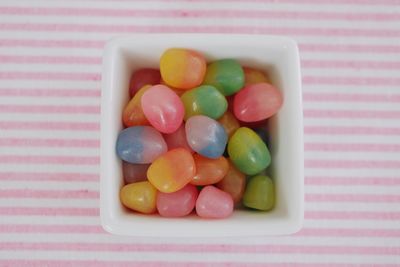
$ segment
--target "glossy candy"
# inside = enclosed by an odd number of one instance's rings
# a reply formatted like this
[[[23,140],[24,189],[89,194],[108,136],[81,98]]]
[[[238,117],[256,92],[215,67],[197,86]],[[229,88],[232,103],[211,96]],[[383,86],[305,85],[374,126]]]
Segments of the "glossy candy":
[[[186,133],[184,124],[182,124],[176,131],[170,134],[165,134],[163,135],[166,142],[169,150],[170,150],[181,147],[186,149],[192,153],[194,152],[191,148],[187,142]]]
[[[214,120],[206,116],[201,115],[197,115],[192,117],[188,119],[185,126],[186,134],[189,146],[195,151],[200,154],[206,157],[211,158],[216,158],[220,157],[223,153],[225,149],[227,141],[227,136],[224,129],[221,124]]]
[[[139,89],[146,85],[155,85],[160,83],[161,77],[160,71],[157,69],[147,68],[143,68],[137,70],[133,73],[131,78],[129,92],[130,92],[130,96],[133,97]]]
[[[241,127],[233,134],[229,141],[228,146],[228,152],[230,159],[239,170],[244,173],[248,175],[254,175],[258,173],[267,168],[271,161],[270,154],[266,145],[261,139],[254,131],[250,129],[245,127]]]
[[[233,199],[234,203],[236,203],[240,202],[244,193],[246,184],[246,179],[245,175],[241,172],[230,162],[229,163],[229,168],[227,173],[221,181],[216,184],[217,187],[225,192],[229,193]]]
[[[220,92],[226,96],[232,95],[238,91],[243,87],[244,83],[244,73],[242,68],[240,64],[236,60],[232,59],[221,59],[213,62],[207,66],[207,71],[204,80],[203,84],[212,85],[216,87]]]
[[[171,193],[167,193],[159,192],[157,195],[157,209],[160,215],[164,217],[180,217],[185,216],[191,213],[195,206],[196,201],[198,196],[198,190],[194,185],[188,184],[183,188],[175,192]]]
[[[247,207],[255,209],[260,210],[266,211],[272,209],[275,203],[275,193],[274,184],[271,178],[267,176],[263,175],[258,175],[249,179],[243,198],[243,204]]]
[[[147,180],[147,171],[150,165],[151,164],[134,164],[123,161],[122,164],[123,175],[125,183],[128,184]]]
[[[264,72],[258,69],[253,68],[249,67],[243,67],[244,74],[245,78],[245,86],[258,83],[270,83],[270,81],[267,76]]]
[[[165,51],[162,55],[160,61],[160,68],[162,79],[170,86],[182,89],[190,89],[200,85],[203,81],[206,70],[206,62],[204,57],[199,53],[195,51],[187,49],[176,48],[172,48]]]
[[[170,193],[175,192],[181,189],[190,182],[195,174],[195,163],[192,154],[185,149],[181,148],[177,148],[169,151],[158,158],[152,163],[148,170],[147,175],[149,181],[160,191],[166,193]]]
[[[240,125],[238,121],[235,117],[231,112],[228,111],[224,113],[224,115],[217,121],[224,127],[226,134],[227,132],[228,137],[231,137],[234,132],[240,127]]]
[[[196,211],[199,216],[205,218],[215,218],[215,219],[228,217],[232,214],[233,210],[233,200],[229,194],[215,187],[210,185],[205,187],[201,190],[196,202]]]
[[[133,210],[143,213],[148,214],[156,212],[156,202],[157,190],[152,184],[147,181],[142,181],[144,182],[139,182],[126,185],[121,189],[120,194],[120,199],[122,204],[126,207]]]
[[[217,119],[222,116],[227,109],[227,101],[224,95],[221,94],[215,87],[207,85],[203,85],[186,92],[180,97],[184,105],[185,109],[185,115],[184,119],[186,120],[190,117],[197,115],[204,115],[214,119]]]
[[[143,112],[141,104],[141,99],[143,95],[151,86],[150,85],[146,85],[140,89],[133,97],[128,103],[123,112],[123,122],[126,127],[144,125],[150,125],[150,124]]]
[[[239,92],[235,95],[234,100],[234,113],[237,118],[242,121],[247,122],[253,122],[263,120],[268,118],[274,115],[279,110],[282,105],[283,101],[281,93],[275,87],[270,84],[266,83],[259,83],[257,84],[249,85],[245,87]]]
[[[196,166],[196,173],[192,179],[190,183],[194,185],[207,185],[214,184],[220,181],[227,173],[229,168],[229,164],[227,158],[221,157],[214,159],[207,158],[202,156],[198,154],[194,154],[194,159]]]
[[[162,85],[156,85],[148,89],[143,95],[141,99],[141,103],[143,111],[146,117],[153,127],[163,133],[170,133],[175,132],[179,128],[182,123],[184,114],[184,108],[182,103],[178,95],[176,94],[166,86]]]
[[[118,155],[121,159],[130,163],[144,164],[153,162],[155,159],[167,151],[167,145],[164,140],[161,134],[152,127],[150,126],[135,126],[124,129],[120,132],[117,141],[116,147],[116,151]]]

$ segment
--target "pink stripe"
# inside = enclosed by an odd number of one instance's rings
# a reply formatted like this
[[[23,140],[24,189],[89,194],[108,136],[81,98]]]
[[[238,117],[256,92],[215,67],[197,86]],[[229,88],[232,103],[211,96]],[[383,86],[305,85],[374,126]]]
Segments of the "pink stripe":
[[[338,119],[345,118],[357,119],[361,118],[366,119],[364,118],[373,119],[396,119],[400,118],[400,111],[393,111],[371,110],[321,110],[305,109],[303,112],[305,117],[316,118],[334,118]],[[1,106],[0,109],[1,111]]]
[[[16,88],[0,88],[0,96],[12,96],[35,97],[101,97],[101,91],[96,89],[42,89],[28,88],[24,89]]]
[[[100,141],[95,139],[46,139],[14,138],[0,138],[0,146],[21,147],[21,146],[26,147],[82,147],[95,148],[99,148],[100,144]]]
[[[55,113],[78,114],[100,114],[100,107],[91,105],[79,106],[80,105],[75,106],[71,105],[0,105],[0,112],[7,113]]]
[[[45,198],[56,199],[99,199],[99,191],[79,190],[43,190],[21,189],[0,189],[0,198],[28,198],[47,199]]]
[[[54,156],[31,155],[27,156],[15,155],[0,155],[0,163],[26,164],[61,164],[84,165],[98,165],[100,161],[99,157],[79,156],[60,156],[52,155]]]
[[[81,73],[59,72],[61,73],[53,72],[0,72],[0,80],[4,79],[11,80],[27,79],[28,80],[69,80],[80,81],[80,80],[87,81],[85,80],[93,81],[97,81],[101,80],[101,75],[96,73]]]
[[[400,128],[396,128],[374,127],[357,127],[337,126],[333,127],[325,126],[305,126],[303,131],[307,134],[316,134],[339,135],[396,135],[400,135]]]
[[[400,103],[400,95],[398,94],[356,94],[334,93],[319,93],[303,92],[303,100],[309,102],[318,102],[322,101],[331,102],[337,101],[348,102],[377,102]]]
[[[400,237],[400,230],[396,229],[358,229],[360,228],[354,229],[355,228],[350,229],[338,228],[334,229],[324,228],[304,228],[296,234],[296,236],[305,236],[328,237],[362,237],[360,238],[367,237],[390,238],[396,238]]]
[[[24,47],[47,48],[84,48],[88,49],[97,48],[103,48],[105,41],[78,40],[41,40],[19,39],[0,39],[0,46],[15,47]]]
[[[376,203],[400,203],[400,195],[383,195],[363,194],[305,194],[305,201],[318,202],[354,202],[371,203],[369,202]]]
[[[391,220],[395,221],[400,220],[400,212],[378,212],[356,211],[305,211],[305,219],[328,220],[384,220]]]
[[[100,127],[99,123],[83,122],[85,123],[75,122],[51,122],[47,121],[41,122],[40,121],[36,122],[28,121],[24,122],[16,121],[0,121],[0,129],[5,130],[60,130],[83,131],[99,131]]]
[[[337,52],[341,53],[345,52],[352,53],[383,53],[381,54],[390,53],[400,53],[400,45],[376,45],[354,44],[315,44],[299,43],[299,47],[301,51],[312,52]]]
[[[378,87],[387,86],[400,86],[400,79],[391,77],[342,77],[328,76],[324,77],[320,76],[304,76],[303,79],[304,84],[311,85],[319,85],[323,84],[332,85],[351,85],[374,86],[380,86]]]
[[[99,174],[81,173],[45,173],[37,172],[39,173],[31,172],[0,172],[0,180],[5,181],[35,181],[39,182],[48,181],[58,181],[63,182],[67,181],[76,182],[99,182]]]
[[[44,234],[51,233],[65,233],[70,234],[74,233],[91,234],[105,234],[106,232],[100,226],[96,225],[46,225],[24,224],[0,224],[0,233],[46,233]]]
[[[54,208],[44,207],[14,207],[16,206],[6,207],[2,206],[0,209],[0,215],[15,216],[95,216],[99,216],[99,210],[96,208],[70,208],[58,207]]]
[[[310,160],[305,160],[305,166],[308,168],[324,168],[343,169],[347,169],[351,168],[356,169],[360,168],[365,169],[363,168],[370,169],[380,169],[378,168],[387,169],[400,169],[400,161],[389,160],[375,161],[369,160],[371,161],[365,160],[314,160],[308,159]]]
[[[363,69],[375,69],[380,70],[385,69],[392,70],[396,70],[400,69],[400,62],[394,61],[350,61],[328,60],[302,60],[301,63],[302,67],[309,68],[340,68]]]
[[[310,176],[305,178],[305,184],[310,185],[317,185],[322,186],[326,185],[331,186],[339,186],[346,185],[350,186],[357,185],[384,186],[400,186],[400,177],[334,177],[328,176],[326,177]]]
[[[400,145],[396,144],[370,144],[348,143],[305,143],[305,150],[310,151],[330,151],[353,152],[358,151],[367,152],[400,152]]]
[[[40,63],[57,64],[101,64],[101,58],[97,57],[79,56],[74,57],[72,56],[30,56],[26,55],[22,56],[8,55],[0,55],[0,62],[5,63],[25,63],[36,64]],[[1,6],[0,9],[1,11]]]

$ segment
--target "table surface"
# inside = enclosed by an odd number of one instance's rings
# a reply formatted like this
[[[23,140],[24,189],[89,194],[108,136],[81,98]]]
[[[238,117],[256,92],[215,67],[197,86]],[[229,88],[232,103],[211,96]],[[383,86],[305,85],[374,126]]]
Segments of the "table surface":
[[[0,1],[0,266],[145,266],[144,262],[154,266],[207,265],[308,266],[354,266],[365,265],[400,266],[400,0],[215,0],[87,1],[31,1]],[[203,32],[269,34],[290,36],[297,40],[300,48],[303,81],[305,149],[305,227],[294,236],[245,238],[182,239],[138,238],[111,236],[101,229],[99,217],[99,128],[101,57],[104,43],[113,36],[139,32]]]

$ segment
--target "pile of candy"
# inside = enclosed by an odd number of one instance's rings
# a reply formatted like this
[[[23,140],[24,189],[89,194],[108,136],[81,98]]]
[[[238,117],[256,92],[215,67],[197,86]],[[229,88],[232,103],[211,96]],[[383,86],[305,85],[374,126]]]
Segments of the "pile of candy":
[[[116,146],[117,155],[122,159],[123,174],[126,185],[120,190],[120,199],[123,205],[132,210],[146,214],[158,212],[163,217],[181,217],[189,214],[195,209],[198,216],[205,218],[225,218],[232,214],[234,207],[242,204],[248,208],[265,211],[273,208],[275,200],[275,193],[273,180],[263,173],[271,162],[265,127],[267,119],[274,115],[282,105],[282,95],[269,81],[266,75],[259,70],[248,67],[242,67],[235,59],[222,59],[207,64],[204,56],[196,51],[185,49],[173,48],[165,51],[160,60],[160,69],[139,69],[132,76],[130,86],[131,99],[123,111],[123,122],[126,128],[120,132]]]

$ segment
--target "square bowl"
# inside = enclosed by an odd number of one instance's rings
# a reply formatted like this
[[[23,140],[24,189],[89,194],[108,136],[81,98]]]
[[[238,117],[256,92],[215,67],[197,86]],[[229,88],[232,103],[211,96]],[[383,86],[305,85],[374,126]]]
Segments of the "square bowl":
[[[301,228],[304,215],[303,200],[304,181],[303,122],[300,66],[297,44],[292,40],[285,37],[250,35],[190,34],[139,34],[113,39],[106,44],[103,59],[101,114],[101,165],[100,208],[101,222],[104,229],[113,234],[136,236],[153,236],[196,237],[284,235],[296,232]],[[128,89],[131,74],[134,70],[145,67],[157,67],[162,52],[171,47],[190,48],[203,53],[208,61],[225,58],[235,58],[243,65],[261,69],[268,73],[272,82],[283,94],[284,103],[278,114],[268,120],[268,124],[272,162],[268,170],[275,183],[276,189],[276,204],[273,210],[266,212],[260,212],[245,210],[235,210],[231,217],[218,220],[206,220],[193,215],[181,218],[165,218],[155,215],[146,215],[130,212],[123,207],[119,199],[119,192],[123,184],[121,161],[116,155],[115,146],[118,134],[123,128],[121,117],[124,108],[129,99]]]

